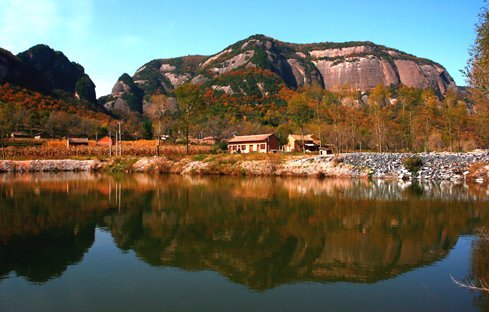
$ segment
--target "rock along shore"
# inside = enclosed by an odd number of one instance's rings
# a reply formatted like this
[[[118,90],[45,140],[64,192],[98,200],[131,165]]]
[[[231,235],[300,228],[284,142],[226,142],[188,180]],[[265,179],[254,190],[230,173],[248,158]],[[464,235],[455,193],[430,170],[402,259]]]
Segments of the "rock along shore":
[[[413,179],[440,181],[464,181],[468,180],[483,183],[489,182],[489,151],[468,153],[422,153],[418,154],[404,153],[350,153],[332,156],[313,156],[263,155],[259,157],[249,157],[245,155],[208,155],[190,156],[174,160],[158,157],[145,157],[137,159],[133,158],[122,165],[123,171],[132,172],[152,172],[182,174],[256,175],[336,177],[394,179]],[[116,165],[121,169],[121,162],[115,161],[85,160],[27,160],[23,161],[9,160],[0,160],[0,172],[36,172],[59,171],[89,171],[110,170]],[[416,155],[423,161],[417,174],[413,174],[405,166],[405,159]]]

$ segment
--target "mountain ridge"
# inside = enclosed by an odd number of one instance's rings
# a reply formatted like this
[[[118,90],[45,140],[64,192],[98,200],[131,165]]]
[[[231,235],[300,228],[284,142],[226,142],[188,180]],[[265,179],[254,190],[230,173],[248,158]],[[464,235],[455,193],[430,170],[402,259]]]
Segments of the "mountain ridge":
[[[368,41],[332,42],[309,43],[303,44],[285,42],[263,35],[258,34],[233,43],[217,53],[209,56],[197,55],[190,55],[179,57],[154,59],[139,67],[132,77],[134,84],[148,96],[160,93],[171,95],[174,89],[187,82],[200,85],[234,96],[247,96],[245,89],[251,89],[244,76],[242,83],[235,79],[232,83],[225,78],[228,73],[252,68],[272,72],[287,87],[293,89],[315,84],[332,91],[346,90],[369,91],[379,84],[386,86],[398,86],[403,85],[420,89],[432,89],[442,97],[450,89],[458,88],[453,79],[445,68],[436,62]],[[266,88],[262,77],[257,77],[255,89],[263,96],[277,92],[277,87]],[[107,109],[114,105],[112,101],[103,103]]]

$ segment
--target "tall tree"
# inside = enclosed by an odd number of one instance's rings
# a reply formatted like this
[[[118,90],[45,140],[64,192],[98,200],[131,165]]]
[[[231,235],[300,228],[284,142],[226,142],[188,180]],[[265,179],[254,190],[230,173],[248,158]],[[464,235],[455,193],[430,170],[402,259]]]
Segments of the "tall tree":
[[[397,116],[396,120],[399,125],[401,130],[400,137],[401,149],[411,151],[414,145],[414,113],[420,101],[421,91],[414,88],[410,88],[405,86],[401,86],[398,91],[397,112],[396,111]]]
[[[304,138],[304,125],[310,120],[314,117],[314,111],[310,107],[307,102],[306,97],[302,94],[296,94],[290,98],[288,102],[288,109],[287,109],[289,117],[294,123],[298,127],[299,127],[301,131],[303,152],[305,153]]]
[[[479,90],[487,97],[489,97],[489,8],[486,0],[479,16],[479,20],[476,26],[476,38],[475,42],[469,51],[470,56],[465,69],[464,73],[467,78],[468,83],[473,87]]]
[[[187,83],[175,89],[175,92],[177,104],[177,113],[184,128],[186,140],[186,153],[189,154],[189,128],[191,124],[197,121],[201,113],[205,107],[203,97],[200,91],[199,87],[193,84]]]
[[[467,121],[467,117],[468,117],[466,104],[463,102],[458,100],[455,94],[449,93],[445,98],[443,102],[443,110],[444,132],[443,132],[445,140],[448,144],[450,152],[454,151],[455,143],[457,143],[457,150],[461,150],[461,135],[463,128]]]
[[[379,84],[371,91],[369,99],[369,110],[374,128],[374,136],[378,152],[382,152],[386,149],[385,144],[386,137],[387,133],[387,121],[388,117],[387,104],[390,95],[388,90],[383,85]]]
[[[475,131],[479,141],[481,147],[489,149],[489,99],[485,98],[486,99],[479,99],[475,107],[475,113],[476,111],[475,118]]]
[[[322,147],[321,126],[321,118],[322,114],[320,112],[320,105],[322,102],[323,96],[324,98],[325,90],[316,82],[310,86],[305,89],[304,92],[308,98],[310,98],[313,102],[315,106],[315,112],[317,124],[317,128],[318,138],[320,143],[320,147]]]
[[[438,100],[433,91],[428,89],[423,91],[421,94],[421,105],[418,105],[413,118],[413,126],[414,146],[417,151],[422,151],[427,152],[429,149],[428,143],[433,132],[437,125],[437,123],[440,119],[439,104]]]

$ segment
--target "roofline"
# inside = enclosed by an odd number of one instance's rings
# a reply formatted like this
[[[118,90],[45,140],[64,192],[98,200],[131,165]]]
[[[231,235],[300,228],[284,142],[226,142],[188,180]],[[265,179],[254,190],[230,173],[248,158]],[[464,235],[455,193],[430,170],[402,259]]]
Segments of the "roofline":
[[[270,133],[268,134],[263,134],[251,135],[235,136],[227,141],[229,142],[227,143],[236,143],[231,140],[239,140],[236,142],[253,142],[262,141],[266,140],[273,135],[274,135],[274,133]],[[241,137],[242,141],[239,141]],[[265,137],[266,138],[261,138],[261,137]],[[260,137],[260,139],[257,138]]]

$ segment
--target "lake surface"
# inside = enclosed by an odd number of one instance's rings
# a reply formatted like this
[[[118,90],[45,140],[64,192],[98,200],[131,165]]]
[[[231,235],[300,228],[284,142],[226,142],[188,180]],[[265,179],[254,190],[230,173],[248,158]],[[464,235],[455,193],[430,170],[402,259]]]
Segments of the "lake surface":
[[[119,176],[78,173],[24,175],[0,175],[0,311],[326,311],[476,311],[489,309],[489,296],[455,286],[449,275],[459,280],[489,277],[489,243],[475,235],[477,229],[489,225],[489,192],[487,188],[449,184],[414,184],[347,180],[129,175]]]

